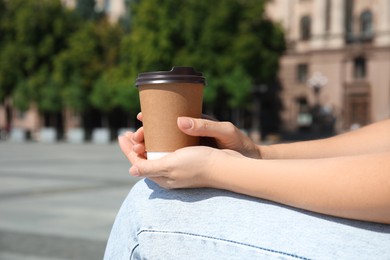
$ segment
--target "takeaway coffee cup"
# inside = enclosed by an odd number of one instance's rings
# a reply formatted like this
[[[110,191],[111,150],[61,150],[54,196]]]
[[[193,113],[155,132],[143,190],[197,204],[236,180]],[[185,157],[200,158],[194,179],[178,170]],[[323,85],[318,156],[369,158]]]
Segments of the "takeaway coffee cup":
[[[157,159],[180,148],[197,145],[199,144],[199,138],[186,135],[179,130],[177,126],[177,118],[181,116],[187,116],[196,118],[200,118],[202,113],[203,89],[205,85],[205,79],[202,73],[196,71],[191,67],[173,67],[171,71],[161,71],[141,73],[137,77],[136,82],[139,92],[145,138],[145,143],[148,160]]]

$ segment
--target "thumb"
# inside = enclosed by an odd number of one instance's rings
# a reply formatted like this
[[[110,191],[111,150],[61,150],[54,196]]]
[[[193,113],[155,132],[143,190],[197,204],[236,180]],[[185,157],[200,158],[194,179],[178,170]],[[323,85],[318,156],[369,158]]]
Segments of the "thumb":
[[[223,140],[230,137],[234,133],[235,129],[234,125],[229,122],[221,122],[203,119],[199,119],[187,117],[178,117],[177,124],[180,130],[185,133],[192,136],[212,137],[218,140]]]
[[[166,170],[164,170],[163,164],[160,160],[162,159],[157,159],[159,160],[146,160],[138,162],[135,164],[130,168],[130,172],[133,176],[148,177],[155,177],[164,176],[166,172]]]

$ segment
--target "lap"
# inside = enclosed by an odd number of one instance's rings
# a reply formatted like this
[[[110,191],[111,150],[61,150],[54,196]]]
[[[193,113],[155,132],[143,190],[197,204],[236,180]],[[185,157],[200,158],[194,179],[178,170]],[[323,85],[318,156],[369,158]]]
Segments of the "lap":
[[[262,200],[226,191],[211,189],[199,189],[165,190],[148,180],[141,180],[133,188],[124,202],[115,221],[106,250],[105,259],[231,259],[273,258],[296,259],[333,259],[337,258],[348,259],[362,258],[369,259],[384,259],[390,255],[390,225],[386,225],[336,218],[313,213]]]

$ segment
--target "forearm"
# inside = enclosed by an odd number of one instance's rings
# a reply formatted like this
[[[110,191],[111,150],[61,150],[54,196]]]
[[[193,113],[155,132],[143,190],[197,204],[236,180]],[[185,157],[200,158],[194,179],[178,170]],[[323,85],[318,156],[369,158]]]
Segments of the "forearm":
[[[213,183],[215,187],[269,200],[299,208],[325,214],[342,217],[390,224],[390,153],[383,154],[308,160],[258,160],[242,158],[235,158],[228,161],[216,161],[213,170],[216,174]]]
[[[262,157],[266,159],[293,159],[316,158],[322,158],[362,154],[383,152],[390,151],[390,139],[389,135],[390,131],[390,120],[386,120],[381,122],[350,132],[333,137],[325,139],[311,141],[272,145],[268,146],[261,146],[260,149]]]

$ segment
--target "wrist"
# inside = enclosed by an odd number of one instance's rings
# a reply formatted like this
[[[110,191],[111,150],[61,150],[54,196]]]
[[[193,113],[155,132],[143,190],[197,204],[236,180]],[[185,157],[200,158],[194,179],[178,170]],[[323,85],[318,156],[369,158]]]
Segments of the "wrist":
[[[271,154],[271,150],[270,152],[271,148],[272,150],[271,146],[259,145],[257,146],[259,151],[260,159],[271,159],[273,158]]]
[[[234,191],[236,191],[234,188],[239,181],[240,183],[240,175],[242,175],[242,166],[249,160],[257,161],[256,159],[252,159],[248,157],[245,157],[238,153],[235,155],[233,150],[232,153],[226,152],[222,150],[217,150],[212,157],[211,155],[209,159],[211,162],[209,166],[208,178],[209,187],[219,189]]]
[[[285,145],[286,144],[276,144],[272,145],[259,145],[258,147],[261,158],[262,159],[270,159],[268,160],[277,159],[286,159],[282,152]]]
[[[233,159],[235,159],[228,155],[222,150],[216,149],[209,157],[209,163],[207,167],[206,166],[207,172],[207,179],[208,187],[212,188],[221,189],[227,189],[226,185],[228,181],[230,173],[231,164]]]

